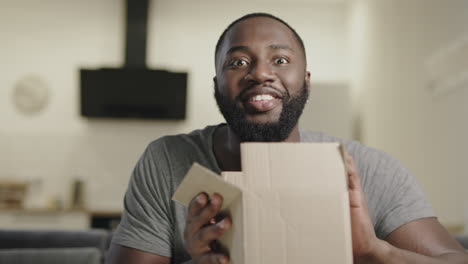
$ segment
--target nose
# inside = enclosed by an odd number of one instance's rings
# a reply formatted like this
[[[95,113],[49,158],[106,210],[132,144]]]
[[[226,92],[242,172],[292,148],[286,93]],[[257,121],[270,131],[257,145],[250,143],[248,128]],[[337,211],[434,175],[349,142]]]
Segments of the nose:
[[[271,67],[272,66],[267,63],[263,62],[256,62],[256,63],[252,65],[250,70],[246,76],[245,77],[246,80],[258,83],[273,82],[275,78],[275,75]]]

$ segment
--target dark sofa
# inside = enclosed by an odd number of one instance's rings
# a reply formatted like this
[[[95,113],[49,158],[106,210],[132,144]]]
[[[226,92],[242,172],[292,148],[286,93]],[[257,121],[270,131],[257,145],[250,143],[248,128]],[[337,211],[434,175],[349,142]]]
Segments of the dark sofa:
[[[111,241],[112,233],[104,230],[96,230],[85,231],[54,231],[32,230],[0,230],[0,264],[101,264],[105,262],[106,253]],[[463,236],[456,236],[456,239],[468,250],[468,235]]]
[[[0,263],[25,264],[97,264],[104,263],[104,259],[111,240],[111,233],[104,230],[74,231],[59,231],[37,230],[0,230]]]
[[[464,235],[459,235],[455,236],[456,240],[467,250],[468,250],[468,234]]]

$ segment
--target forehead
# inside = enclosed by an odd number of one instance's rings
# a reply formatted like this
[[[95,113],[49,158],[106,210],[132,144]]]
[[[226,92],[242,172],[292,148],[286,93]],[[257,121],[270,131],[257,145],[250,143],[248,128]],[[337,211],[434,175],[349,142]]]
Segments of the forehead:
[[[226,34],[226,36],[221,46],[221,55],[225,54],[228,49],[235,46],[243,46],[252,47],[258,45],[262,46],[277,45],[286,45],[294,51],[298,52],[301,51],[301,47],[294,33],[284,24],[274,19],[267,17],[254,17],[242,21],[234,25]]]

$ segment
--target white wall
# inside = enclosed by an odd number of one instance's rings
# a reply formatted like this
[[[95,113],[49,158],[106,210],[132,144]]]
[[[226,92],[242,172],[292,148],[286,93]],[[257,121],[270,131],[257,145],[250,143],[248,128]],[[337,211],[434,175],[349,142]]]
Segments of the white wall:
[[[361,115],[361,139],[367,144],[381,148],[402,160],[418,178],[443,223],[450,226],[462,225],[468,218],[468,209],[466,191],[468,185],[466,165],[468,154],[468,118],[468,84],[443,96],[433,96],[428,85],[430,77],[425,65],[428,59],[434,56],[441,49],[454,43],[468,33],[468,1],[462,0],[439,1],[435,0],[396,0],[390,1],[356,0],[352,9],[351,21],[352,51],[350,69],[352,79],[355,108]]]
[[[149,67],[189,71],[188,111],[187,120],[182,122],[102,120],[83,119],[79,115],[79,68],[118,67],[123,63],[123,5],[121,1],[108,0],[94,1],[90,0],[78,1],[45,0],[40,1],[17,0],[0,2],[0,59],[0,179],[12,178],[43,179],[34,200],[35,205],[42,205],[53,195],[67,202],[69,195],[71,180],[76,177],[86,179],[89,208],[97,210],[117,210],[121,208],[122,199],[132,168],[148,142],[163,135],[184,132],[222,121],[212,96],[213,56],[215,42],[225,26],[234,19],[248,12],[259,11],[271,12],[283,18],[295,27],[306,43],[312,80],[324,83],[342,83],[347,81],[346,19],[346,5],[342,3],[322,3],[297,0],[295,4],[270,1],[267,8],[264,1],[225,1],[207,0],[199,1],[179,0],[160,0],[152,2],[149,27],[148,60]],[[35,74],[40,76],[50,85],[51,99],[46,109],[36,115],[24,115],[15,110],[12,100],[12,90],[16,81],[27,74]]]

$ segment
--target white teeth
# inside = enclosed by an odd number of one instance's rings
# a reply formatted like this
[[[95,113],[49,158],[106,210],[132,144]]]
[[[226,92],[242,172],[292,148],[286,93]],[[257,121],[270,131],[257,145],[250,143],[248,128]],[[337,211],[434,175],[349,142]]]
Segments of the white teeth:
[[[258,94],[260,95],[256,95],[250,98],[250,101],[264,101],[273,100],[274,98],[273,96],[266,94]]]

